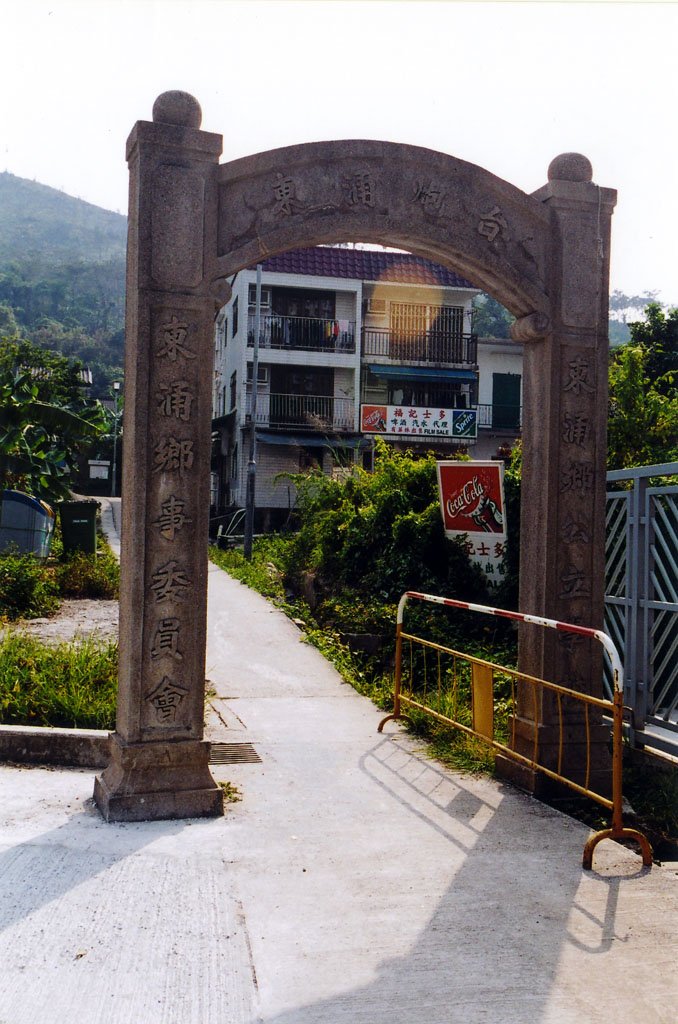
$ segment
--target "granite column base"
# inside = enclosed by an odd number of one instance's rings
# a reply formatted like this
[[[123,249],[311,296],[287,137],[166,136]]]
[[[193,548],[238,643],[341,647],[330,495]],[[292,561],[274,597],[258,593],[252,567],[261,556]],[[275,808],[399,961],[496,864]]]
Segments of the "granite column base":
[[[106,821],[138,821],[221,816],[223,812],[223,792],[213,779],[209,769],[210,742],[199,740],[182,740],[135,743],[125,743],[116,732],[110,736],[111,759],[106,769],[95,781],[94,800]]]

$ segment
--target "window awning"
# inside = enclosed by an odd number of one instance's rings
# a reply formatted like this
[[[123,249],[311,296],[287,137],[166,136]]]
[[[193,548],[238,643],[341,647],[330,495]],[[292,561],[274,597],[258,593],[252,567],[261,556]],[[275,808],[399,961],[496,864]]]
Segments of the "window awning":
[[[328,438],[314,434],[273,432],[264,430],[256,430],[256,441],[273,445],[296,447],[324,447],[332,449],[338,449],[347,448],[354,449],[371,448],[371,440],[358,435],[351,435],[340,438]]]
[[[451,380],[466,381],[476,381],[477,373],[471,370],[444,368],[405,366],[397,366],[381,364],[369,364],[368,368],[373,375],[390,379],[401,379],[435,381]]]

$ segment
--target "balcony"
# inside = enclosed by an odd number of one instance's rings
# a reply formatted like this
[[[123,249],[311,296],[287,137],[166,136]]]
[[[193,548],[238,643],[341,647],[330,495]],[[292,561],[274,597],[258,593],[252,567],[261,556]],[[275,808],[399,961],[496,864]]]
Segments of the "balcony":
[[[267,314],[260,317],[260,347],[272,349],[295,350],[303,350],[315,352],[338,352],[351,353],[355,352],[355,322],[342,319],[333,320],[316,318],[272,315]],[[248,346],[253,348],[255,331],[255,318],[253,314],[248,314]]]
[[[362,354],[364,358],[373,357],[393,360],[399,363],[408,362],[446,364],[475,364],[477,359],[477,339],[475,335],[452,334],[433,329],[429,331],[407,334],[399,330],[364,328]]]
[[[510,431],[519,431],[522,426],[522,407],[514,405],[481,404],[477,405],[477,420],[479,428]]]
[[[266,394],[258,393],[257,398],[257,406],[255,420],[256,426],[263,427],[328,432],[352,432],[354,428],[355,404],[352,399],[343,399],[330,396],[279,394]],[[250,401],[248,397],[247,408]]]

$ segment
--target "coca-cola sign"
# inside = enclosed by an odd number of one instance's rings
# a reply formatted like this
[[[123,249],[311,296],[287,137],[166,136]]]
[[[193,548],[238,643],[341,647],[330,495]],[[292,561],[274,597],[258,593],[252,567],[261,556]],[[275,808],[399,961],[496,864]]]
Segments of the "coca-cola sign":
[[[502,462],[437,462],[437,466],[440,502],[445,531],[449,538],[465,535],[465,547],[471,561],[479,563],[485,575],[487,585],[492,589],[498,586],[505,571],[504,558],[506,542],[506,521],[503,488],[503,474],[504,466]]]
[[[473,537],[491,534],[495,538],[505,538],[506,533],[503,488],[503,462],[437,462],[441,508],[446,534],[451,537],[466,533]]]

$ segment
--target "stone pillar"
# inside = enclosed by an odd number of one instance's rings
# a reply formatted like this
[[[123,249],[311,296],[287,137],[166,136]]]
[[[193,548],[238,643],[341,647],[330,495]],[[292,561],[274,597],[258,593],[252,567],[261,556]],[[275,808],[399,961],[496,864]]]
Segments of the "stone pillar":
[[[547,335],[530,340],[525,330],[524,367],[523,464],[521,524],[520,610],[596,628],[604,627],[606,442],[608,377],[608,293],[610,224],[617,193],[593,184],[590,161],[578,154],[563,154],[550,164],[547,184],[533,195],[549,209],[552,219],[551,321]],[[521,671],[596,696],[602,696],[602,650],[598,642],[533,626],[521,626],[519,664]],[[531,686],[520,686],[515,749],[530,758],[537,728],[541,762],[555,771],[558,754],[558,712],[554,695],[544,692],[535,709]],[[586,726],[581,702],[564,702],[564,774],[583,784],[586,765]],[[609,730],[602,726],[600,716],[592,710],[589,723],[592,746],[590,788],[605,792],[610,786]],[[502,758],[499,771],[535,792],[546,793],[554,787],[545,776],[512,766]],[[521,320],[514,325],[516,341],[521,334]]]
[[[208,768],[209,744],[203,741],[212,361],[214,300],[209,291],[216,250],[217,167],[222,148],[221,136],[200,131],[201,111],[196,99],[182,92],[162,94],[154,105],[152,122],[137,122],[127,143],[130,189],[128,240],[119,687],[116,732],[111,735],[111,762],[95,783],[94,798],[106,820],[138,820],[217,815],[223,813],[223,796]]]

